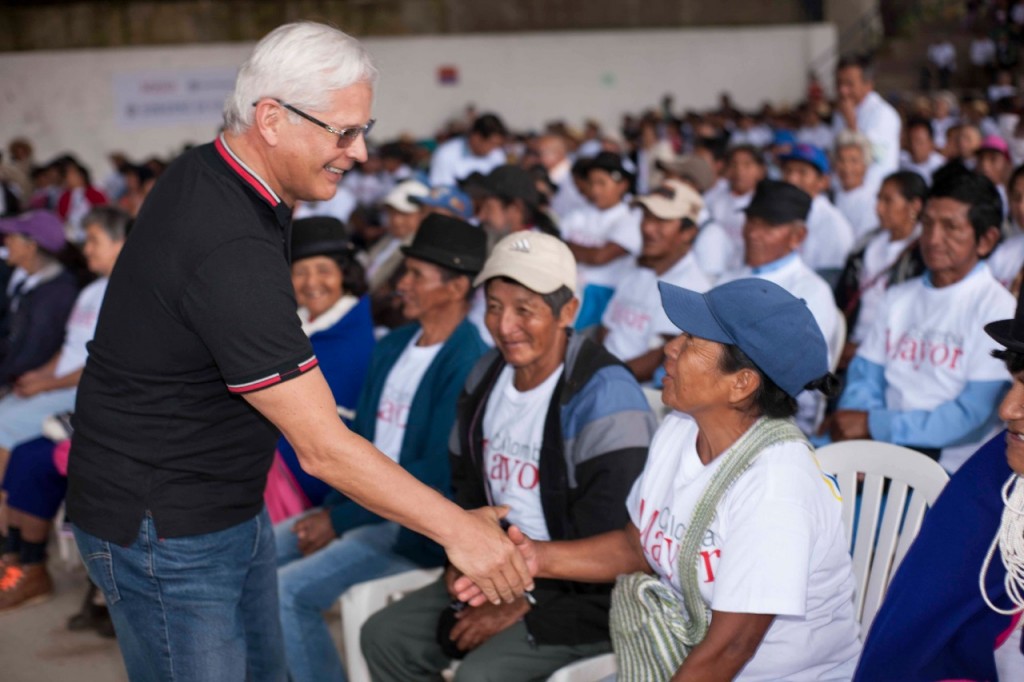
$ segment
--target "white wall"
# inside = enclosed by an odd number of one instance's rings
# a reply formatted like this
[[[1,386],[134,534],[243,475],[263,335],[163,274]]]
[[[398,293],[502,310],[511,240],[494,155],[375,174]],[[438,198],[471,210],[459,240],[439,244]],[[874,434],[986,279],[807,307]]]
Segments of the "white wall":
[[[830,24],[779,27],[504,34],[366,39],[382,73],[374,114],[378,118],[377,140],[403,132],[426,136],[472,101],[479,110],[498,110],[513,128],[535,127],[552,118],[564,118],[575,124],[590,116],[614,127],[622,113],[656,105],[664,92],[674,93],[676,107],[704,107],[714,105],[720,92],[727,89],[741,106],[756,106],[763,101],[794,102],[803,97],[808,67],[836,43],[835,28]],[[214,135],[218,121],[137,128],[118,126],[114,113],[114,75],[155,70],[238,67],[251,49],[251,44],[64,51],[0,54],[0,145],[19,134],[32,140],[40,161],[67,150],[78,154],[99,177],[107,173],[106,153],[122,149],[132,158],[171,154],[187,141],[204,142]],[[447,64],[459,68],[459,84],[443,86],[437,83],[437,68]],[[832,79],[824,72],[823,83]]]

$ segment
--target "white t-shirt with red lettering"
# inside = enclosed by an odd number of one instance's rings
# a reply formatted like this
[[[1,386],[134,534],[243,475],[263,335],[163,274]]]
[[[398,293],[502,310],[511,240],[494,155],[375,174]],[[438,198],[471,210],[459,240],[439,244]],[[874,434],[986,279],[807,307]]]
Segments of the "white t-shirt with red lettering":
[[[443,343],[423,347],[416,345],[423,332],[417,332],[391,369],[385,382],[378,407],[374,438],[374,445],[385,454],[397,462],[400,454],[411,404],[422,378],[442,347]]]
[[[698,265],[694,251],[690,251],[659,277],[652,269],[634,264],[633,268],[620,282],[602,317],[602,324],[608,331],[604,341],[605,348],[621,360],[628,361],[664,344],[663,335],[672,336],[679,335],[679,329],[669,320],[661,304],[658,282],[664,281],[677,286],[702,293],[711,288],[711,281]]]
[[[922,276],[888,289],[878,319],[857,351],[858,356],[885,368],[885,408],[894,411],[931,410],[958,397],[968,382],[1010,381],[1004,362],[991,356],[991,351],[1001,348],[983,329],[988,322],[1013,318],[1016,302],[1012,295],[996,281],[985,263],[980,263],[964,279],[950,286],[935,288]],[[995,414],[997,406],[993,405],[992,429],[976,442],[944,448],[939,462],[952,472],[1000,428]]]
[[[805,444],[790,442],[767,447],[722,497],[695,561],[703,600],[715,611],[777,615],[758,649],[736,679],[746,681],[851,680],[861,648],[853,606],[854,581],[851,560],[841,518],[841,499],[834,481],[821,471],[811,450]],[[678,562],[679,547],[701,495],[722,461],[721,456],[705,466],[698,456],[696,446],[698,426],[689,416],[675,412],[666,417],[653,438],[646,467],[626,500],[631,519],[639,531],[644,554],[657,575],[681,596]]]
[[[508,521],[518,526],[531,538],[544,541],[550,540],[540,496],[539,463],[545,423],[554,390],[565,366],[560,366],[537,387],[521,392],[514,387],[514,368],[510,366],[503,367],[491,392],[485,411],[483,425],[484,465],[493,504],[510,506]]]

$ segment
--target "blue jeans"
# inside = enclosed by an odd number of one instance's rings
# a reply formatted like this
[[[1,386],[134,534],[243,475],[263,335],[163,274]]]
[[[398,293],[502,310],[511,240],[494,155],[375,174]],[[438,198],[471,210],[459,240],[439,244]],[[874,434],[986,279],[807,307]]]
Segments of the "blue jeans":
[[[135,541],[127,548],[103,540],[74,527],[75,538],[92,580],[103,592],[117,633],[118,642],[131,682],[226,682],[230,681],[281,682],[287,679],[276,592],[276,564],[272,527],[265,510],[252,519],[225,530],[202,535],[176,538],[158,538],[151,514],[146,513]]]
[[[290,530],[296,519],[290,519],[275,526],[275,536],[279,555],[278,584],[280,596],[280,618],[283,630],[288,669],[293,682],[334,682],[346,680],[346,675],[323,614],[348,588],[358,583],[420,568],[418,564],[392,552],[400,527],[397,523],[385,522],[359,527],[346,533],[318,551],[305,557],[298,551],[296,535]]]

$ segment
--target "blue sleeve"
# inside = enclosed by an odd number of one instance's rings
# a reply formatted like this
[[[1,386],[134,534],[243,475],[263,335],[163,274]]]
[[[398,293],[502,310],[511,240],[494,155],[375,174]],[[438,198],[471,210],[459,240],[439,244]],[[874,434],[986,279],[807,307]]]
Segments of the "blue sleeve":
[[[944,403],[931,410],[894,411],[881,408],[869,409],[869,429],[874,439],[897,444],[923,447],[940,448],[961,443],[987,425],[1010,384],[1005,381],[967,382],[961,393],[954,399]],[[976,433],[979,439],[984,433]]]
[[[847,384],[839,400],[838,409],[859,410],[871,410],[877,408],[884,408],[886,381],[884,374],[884,366],[867,360],[858,355],[851,362],[847,371]]]

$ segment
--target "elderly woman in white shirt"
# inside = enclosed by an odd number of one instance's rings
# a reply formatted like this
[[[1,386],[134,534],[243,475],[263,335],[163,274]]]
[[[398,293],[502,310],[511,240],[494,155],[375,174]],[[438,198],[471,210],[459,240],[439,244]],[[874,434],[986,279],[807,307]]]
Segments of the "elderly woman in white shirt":
[[[828,373],[826,343],[806,305],[777,285],[761,279],[741,279],[702,294],[663,283],[659,286],[666,314],[682,333],[668,344],[662,400],[674,410],[655,433],[648,460],[626,503],[632,521],[622,530],[569,542],[535,542],[513,527],[510,531],[537,577],[602,582],[620,576],[613,594],[611,624],[620,680],[738,679],[743,680],[849,680],[861,649],[852,605],[853,579],[838,491],[817,465],[812,449],[791,420],[796,410],[795,396],[807,387],[833,392],[836,379]],[[459,596],[474,598],[474,590],[467,582]]]

